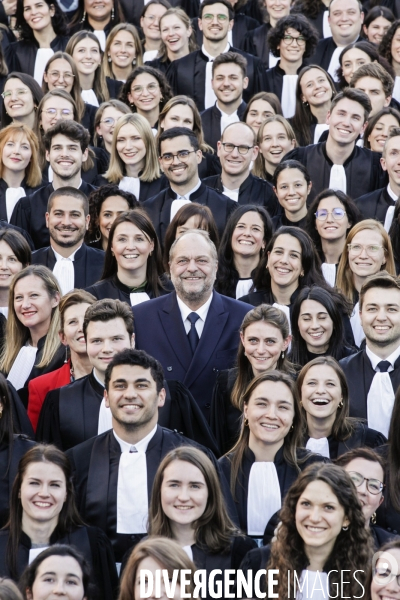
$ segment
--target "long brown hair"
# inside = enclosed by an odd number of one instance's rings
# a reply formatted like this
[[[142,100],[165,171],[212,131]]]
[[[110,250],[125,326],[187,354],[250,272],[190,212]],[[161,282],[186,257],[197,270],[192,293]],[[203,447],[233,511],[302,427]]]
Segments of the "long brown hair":
[[[120,23],[114,26],[106,38],[105,48],[102,60],[102,69],[105,76],[112,79],[116,79],[112,69],[112,63],[109,59],[109,52],[112,43],[117,34],[121,31],[128,31],[132,36],[135,46],[135,58],[132,65],[132,69],[136,66],[141,66],[143,63],[143,52],[138,31],[134,25],[130,23]]]
[[[154,480],[149,510],[148,529],[149,535],[158,535],[173,539],[173,535],[170,521],[162,509],[161,492],[165,471],[170,464],[175,461],[183,461],[195,466],[200,470],[206,482],[208,496],[205,510],[198,520],[192,524],[195,534],[196,543],[211,553],[225,552],[229,549],[232,536],[239,534],[228,515],[219,480],[214,465],[204,452],[196,448],[183,446],[169,452],[164,458],[158,468]]]
[[[100,103],[108,101],[110,97],[104,73],[100,63],[94,74],[93,86],[93,90]],[[83,30],[75,33],[71,36],[66,47],[65,52],[73,58],[73,53],[75,48],[78,43],[87,38],[90,39],[98,45],[101,58],[103,53],[98,39],[95,34],[89,31]]]
[[[204,152],[214,153],[213,148],[205,143],[202,123],[200,113],[193,99],[188,96],[180,95],[171,97],[160,112],[158,122],[157,142],[160,135],[164,130],[162,123],[170,110],[175,106],[182,105],[190,107],[193,114],[193,133],[196,135],[200,149]]]

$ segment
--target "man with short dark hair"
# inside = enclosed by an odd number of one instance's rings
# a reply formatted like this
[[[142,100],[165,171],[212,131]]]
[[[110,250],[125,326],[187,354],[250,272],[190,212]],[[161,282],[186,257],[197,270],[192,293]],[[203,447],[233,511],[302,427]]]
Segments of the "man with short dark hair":
[[[202,155],[196,135],[190,129],[179,127],[175,127],[162,132],[158,140],[159,160],[163,171],[170,183],[170,187],[142,203],[143,207],[150,216],[159,238],[163,242],[168,225],[181,206],[191,202],[195,202],[208,206],[213,214],[220,236],[222,236],[228,217],[236,208],[236,203],[218,192],[209,188],[199,180],[198,167],[202,159]]]
[[[390,105],[393,93],[394,83],[393,79],[389,73],[378,63],[368,63],[358,68],[354,73],[349,84],[351,88],[358,89],[367,94],[370,100],[372,108],[369,117],[373,116],[385,107]]]
[[[90,137],[89,133],[81,124],[68,120],[60,120],[45,133],[44,140],[46,151],[46,159],[50,162],[54,175],[53,182],[38,189],[31,195],[20,199],[16,205],[11,218],[11,223],[24,229],[30,234],[37,249],[49,246],[50,238],[45,219],[48,200],[52,192],[62,187],[69,186],[80,190],[87,196],[94,190],[94,186],[83,181],[81,175],[82,163],[87,159]]]
[[[309,172],[313,185],[307,201],[310,202],[322,191],[329,188],[342,191],[351,197],[355,198],[384,186],[387,178],[380,166],[380,154],[356,145],[357,138],[364,133],[371,107],[370,99],[363,91],[350,88],[346,88],[333,99],[327,118],[327,122],[329,126],[327,141],[320,143],[294,149],[286,155],[285,160],[297,160],[303,164]]]
[[[85,288],[97,282],[101,277],[104,264],[104,254],[103,250],[92,248],[84,243],[84,238],[90,221],[88,198],[79,190],[72,187],[65,187],[55,190],[49,197],[46,215],[46,224],[50,233],[50,246],[36,251],[32,256],[32,263],[46,266],[53,271],[59,282],[62,293],[65,294],[75,288]]]

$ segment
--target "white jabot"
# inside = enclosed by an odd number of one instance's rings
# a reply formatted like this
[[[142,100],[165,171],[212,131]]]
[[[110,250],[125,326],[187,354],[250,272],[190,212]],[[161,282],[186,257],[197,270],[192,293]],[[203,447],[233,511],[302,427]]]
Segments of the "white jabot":
[[[286,75],[286,73],[283,77],[283,82],[281,102],[283,114],[286,119],[293,117],[295,113],[296,101],[296,88],[298,76],[297,74],[293,75]]]
[[[148,62],[153,60],[156,59],[158,52],[158,50],[148,50],[150,51],[145,51],[143,55],[143,63]]]
[[[150,300],[150,299],[149,295],[145,292],[139,292],[135,293],[130,293],[130,301],[132,306],[135,306],[144,302]]]
[[[119,464],[117,491],[117,533],[124,534],[131,534],[146,533],[147,529],[148,507],[147,476],[147,470],[146,453],[148,445],[156,432],[157,426],[144,438],[133,446],[127,443],[121,439],[113,432],[121,448],[122,453]]]
[[[190,313],[196,312],[200,318],[196,321],[195,325],[199,338],[200,338],[203,331],[205,322],[209,309],[212,300],[213,294],[211,294],[209,299],[199,308],[195,312],[190,308],[177,296],[177,300],[178,306],[180,310],[182,319],[185,329],[187,334],[191,328],[191,323],[187,318]]]
[[[130,177],[126,176],[121,179],[118,185],[119,189],[129,192],[135,195],[136,199],[139,199],[140,189],[140,178],[136,177]]]
[[[9,372],[7,379],[14,387],[17,390],[21,389],[24,385],[30,374],[34,365],[38,348],[30,345],[26,345],[21,348]]]
[[[188,199],[174,199],[171,205],[170,214],[170,221],[172,221],[172,220],[180,208],[192,202]]]
[[[317,124],[315,128],[314,134],[314,138],[313,142],[314,144],[318,143],[321,136],[323,132],[329,129],[329,125],[325,124]]]
[[[53,269],[53,273],[58,280],[63,296],[74,288],[75,273],[73,264],[76,252],[80,249],[81,245],[76,251],[66,258],[57,253],[53,248],[53,251],[56,259],[56,263]]]
[[[38,48],[35,61],[34,72],[34,78],[41,88],[42,85],[44,72],[48,61],[53,56],[54,52],[51,48]]]
[[[240,298],[248,294],[253,284],[253,282],[252,278],[247,278],[249,279],[239,279],[239,280],[236,287],[236,299]]]
[[[346,193],[347,187],[347,182],[345,170],[343,165],[338,165],[334,164],[331,169],[330,175],[329,186],[330,189],[342,191],[344,193]]]
[[[281,493],[279,481],[275,465],[273,462],[254,462],[251,467],[248,486],[247,515],[247,526],[249,535],[263,536],[267,524],[270,519],[281,507]]]
[[[105,49],[106,39],[106,35],[104,30],[93,30],[94,35],[96,36],[100,44],[101,49],[104,53]]]
[[[206,63],[205,84],[205,90],[204,103],[205,109],[209,108],[214,105],[217,99],[211,85],[212,77],[212,63],[215,58],[206,51],[204,43],[201,48],[204,55],[208,58],[208,62]],[[230,48],[230,44],[228,43],[222,53],[228,52]]]
[[[390,422],[394,404],[395,395],[389,373],[394,370],[394,363],[400,355],[400,346],[389,356],[385,360],[389,362],[390,366],[387,372],[380,372],[378,365],[382,359],[375,354],[366,345],[366,353],[371,363],[372,368],[376,371],[367,396],[367,414],[368,426],[382,433],[388,438]]]
[[[16,204],[20,198],[21,198],[27,195],[23,187],[13,188],[8,187],[6,191],[6,203],[7,221],[10,221],[12,214]]]
[[[57,0],[57,2],[63,12],[73,12],[77,10],[79,4],[78,0],[72,0],[72,2],[66,1],[68,2],[64,3],[63,0]]]
[[[186,552],[187,556],[188,554],[189,559],[193,561],[193,552],[192,547],[188,545],[181,548]]]
[[[332,77],[335,82],[338,82],[337,71],[340,66],[339,57],[343,49],[343,47],[336,47],[332,55],[330,63],[328,68],[328,72]]]
[[[54,178],[54,174],[51,166],[49,163],[48,170],[48,179],[49,183],[52,183]]]
[[[327,263],[322,263],[321,268],[322,266],[322,272],[325,279],[332,287],[335,287],[336,275],[336,266],[335,264]]]
[[[89,89],[91,90],[82,90],[81,92],[81,96],[84,102],[88,104],[90,104],[94,106],[99,107],[99,102],[95,94],[93,89]]]
[[[272,306],[279,308],[286,316],[288,321],[289,327],[289,332],[291,335],[291,324],[290,311],[290,307],[286,305],[282,305],[278,303],[274,302]]]
[[[350,318],[350,321],[354,337],[355,342],[357,347],[361,347],[360,346],[365,337],[365,335],[361,323],[359,313],[359,303],[358,301],[354,307],[353,312]]]
[[[314,438],[309,438],[306,445],[306,449],[307,449],[314,453],[319,454],[327,458],[330,458],[329,444],[328,439],[326,437],[318,439]]]
[[[4,306],[6,307],[0,307],[0,313],[4,315],[7,319],[8,318],[8,314],[9,310],[8,306]]]
[[[399,197],[392,189],[389,182],[387,188],[387,192],[391,199],[396,203]]]
[[[222,136],[223,132],[227,126],[233,123],[239,122],[240,120],[236,111],[230,115],[222,111],[217,102],[216,105],[221,114],[220,128],[220,132]]]
[[[329,11],[330,10],[326,9],[323,14],[323,36],[324,38],[331,37],[332,33],[330,25],[328,19],[329,15]]]
[[[392,97],[394,98],[398,101],[400,101],[400,77],[398,76],[395,77],[395,82]]]
[[[223,187],[223,194],[231,199],[236,202],[238,202],[239,190],[241,188],[233,189],[234,190],[229,189],[224,186]]]
[[[49,547],[50,546],[45,545],[44,546],[33,548],[30,549],[29,552],[28,564],[31,564],[36,557]]]
[[[112,429],[112,416],[110,408],[106,407],[104,397],[101,403],[99,412],[98,429],[98,435],[99,435],[111,429]]]
[[[269,68],[272,68],[276,66],[280,59],[279,55],[278,57],[274,56],[270,51],[269,53],[269,63],[268,61]]]
[[[300,578],[299,587],[302,591],[298,590],[296,596],[296,600],[325,600],[331,597],[330,594],[328,574],[321,571],[311,571],[303,570]]]

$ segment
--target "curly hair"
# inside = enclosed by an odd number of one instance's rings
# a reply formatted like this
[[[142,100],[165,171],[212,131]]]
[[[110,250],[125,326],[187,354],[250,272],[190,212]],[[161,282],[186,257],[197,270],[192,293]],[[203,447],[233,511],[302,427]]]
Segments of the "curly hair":
[[[144,65],[134,69],[128,77],[121,90],[120,94],[120,98],[125,104],[131,108],[132,112],[136,112],[137,110],[135,105],[130,103],[128,96],[131,92],[131,87],[135,79],[141,74],[146,73],[150,75],[156,79],[159,85],[162,98],[159,105],[160,111],[164,108],[165,104],[172,98],[172,90],[164,74],[159,70],[149,66]]]
[[[281,523],[277,533],[276,540],[271,547],[271,555],[266,569],[277,569],[278,573],[285,574],[279,580],[277,592],[280,598],[287,598],[292,597],[292,590],[295,584],[294,579],[294,574],[300,574],[307,566],[309,562],[304,546],[304,542],[297,529],[296,522],[296,513],[298,502],[308,485],[316,481],[320,481],[328,485],[343,509],[349,524],[347,531],[342,529],[337,537],[332,551],[323,569],[327,572],[331,572],[329,580],[332,592],[340,581],[341,570],[345,564],[347,570],[351,573],[359,572],[357,576],[359,581],[364,582],[363,572],[365,573],[373,552],[372,537],[370,531],[365,528],[365,521],[355,487],[349,475],[341,467],[334,465],[317,463],[307,467],[299,476],[286,495],[280,514]],[[343,582],[342,593],[344,597],[356,597],[360,591],[359,584],[354,577],[349,576],[350,582]]]
[[[289,28],[293,28],[306,39],[305,50],[303,55],[303,59],[307,58],[313,55],[319,40],[318,32],[315,29],[310,23],[307,18],[302,15],[294,14],[293,14],[280,18],[275,27],[274,26],[269,32],[267,38],[267,42],[271,52],[274,56],[279,57],[280,53],[278,46],[284,38],[286,32]]]
[[[97,238],[100,214],[103,203],[110,197],[116,196],[121,197],[127,201],[129,211],[140,206],[139,202],[134,195],[121,189],[115,184],[106,184],[93,191],[88,197],[89,203],[89,211],[90,217],[89,228],[86,237],[86,243],[97,241]]]
[[[400,19],[396,19],[392,24],[384,36],[379,46],[378,53],[384,58],[391,64],[393,59],[391,51],[392,41],[397,31],[400,27]]]
[[[68,34],[67,23],[63,12],[59,6],[58,2],[54,2],[53,0],[44,0],[49,8],[53,7],[54,11],[54,14],[51,18],[51,25],[56,36],[67,36]],[[24,17],[24,0],[17,0],[16,17],[16,28],[20,33],[20,39],[26,41],[34,41],[35,39],[34,33],[31,27],[27,23]]]

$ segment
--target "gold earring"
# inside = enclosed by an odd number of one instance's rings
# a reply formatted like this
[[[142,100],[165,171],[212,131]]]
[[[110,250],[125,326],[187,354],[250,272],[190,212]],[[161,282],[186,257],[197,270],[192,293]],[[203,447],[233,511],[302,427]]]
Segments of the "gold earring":
[[[376,524],[376,512],[374,512],[371,517],[371,522],[372,524]]]
[[[338,408],[342,408],[343,406],[343,401],[341,401],[338,406]]]
[[[244,421],[244,426],[248,426],[249,422],[247,418],[245,418]]]

